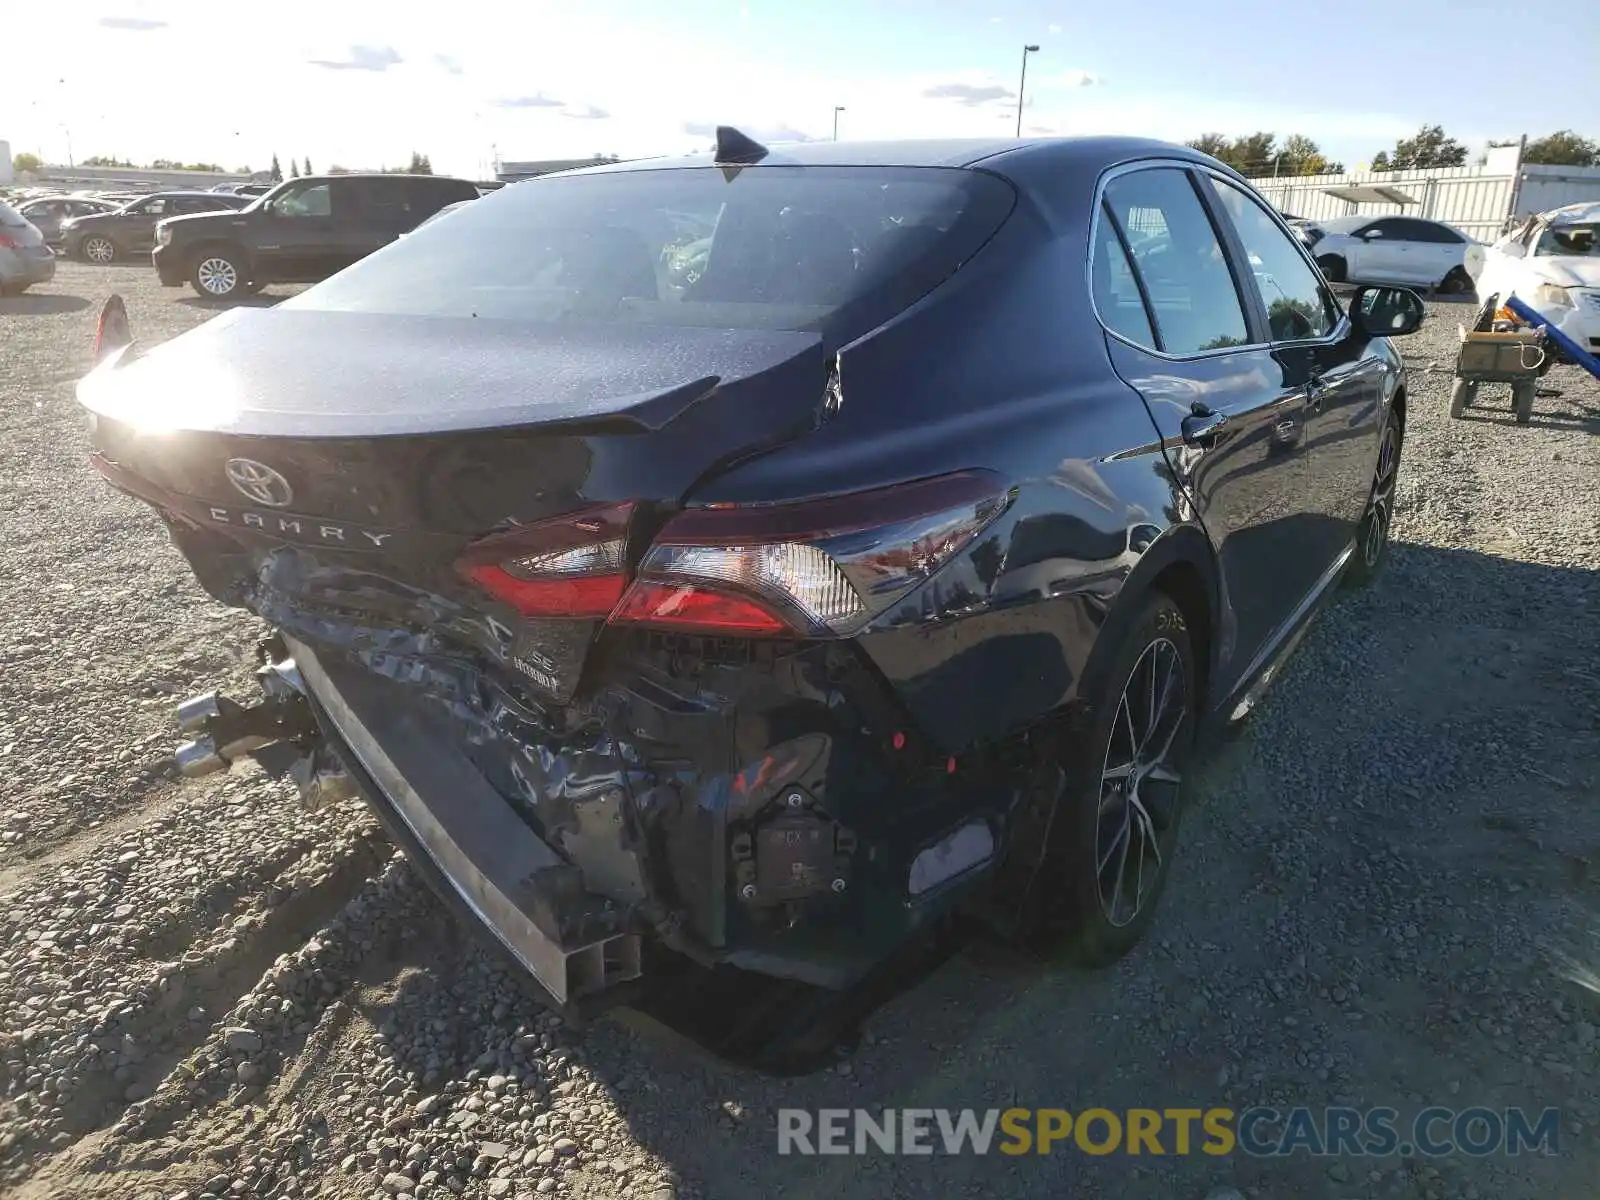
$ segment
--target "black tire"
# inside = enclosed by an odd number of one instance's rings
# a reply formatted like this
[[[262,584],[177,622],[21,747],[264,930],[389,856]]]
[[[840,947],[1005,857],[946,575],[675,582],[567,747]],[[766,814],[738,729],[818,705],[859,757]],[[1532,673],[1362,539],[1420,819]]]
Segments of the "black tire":
[[[1394,497],[1403,446],[1403,428],[1391,410],[1385,415],[1367,508],[1359,525],[1355,549],[1341,581],[1344,586],[1354,588],[1365,586],[1376,578],[1386,560],[1392,526]]]
[[[249,293],[243,255],[230,246],[202,247],[192,258],[190,270],[190,282],[196,293],[206,300],[224,301],[238,298]]]
[[[1471,407],[1476,398],[1479,384],[1458,378],[1453,385],[1450,400],[1450,417],[1455,418],[1461,418],[1467,408]]]
[[[1449,271],[1438,286],[1438,291],[1443,294],[1454,295],[1463,295],[1473,293],[1475,286],[1473,280],[1463,267],[1457,265]]]
[[[1192,757],[1200,681],[1184,613],[1170,597],[1158,592],[1150,594],[1115,646],[1087,671],[1082,686],[1089,714],[1078,728],[1064,734],[1058,761],[1059,791],[1046,803],[1052,806],[1044,831],[1044,850],[1023,917],[1024,938],[1036,952],[1099,968],[1119,960],[1138,944],[1153,918],[1170,871],[1182,812],[1181,774]],[[1152,729],[1149,698],[1154,692],[1162,701]],[[1139,765],[1123,780],[1110,778],[1124,763]],[[1130,886],[1137,902],[1128,907]]]
[[[1536,384],[1530,383],[1514,385],[1512,394],[1515,422],[1519,425],[1526,425],[1530,423],[1536,391]]]
[[[78,243],[76,257],[94,265],[104,265],[115,262],[122,257],[121,249],[111,237],[104,235],[93,234],[84,236]]]
[[[1317,257],[1315,261],[1329,283],[1343,283],[1347,281],[1347,265],[1345,259],[1341,256],[1332,254]]]
[[[244,288],[246,293],[252,295],[260,293],[267,284],[263,281],[250,280],[245,283]]]

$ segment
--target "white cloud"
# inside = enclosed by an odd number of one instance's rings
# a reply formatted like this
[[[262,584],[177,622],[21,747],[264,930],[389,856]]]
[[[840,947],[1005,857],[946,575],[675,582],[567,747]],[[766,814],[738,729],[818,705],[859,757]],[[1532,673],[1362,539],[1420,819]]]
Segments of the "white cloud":
[[[168,22],[154,18],[130,16],[113,16],[100,17],[97,24],[103,28],[134,32],[154,31],[167,27]]]
[[[978,107],[998,101],[1015,99],[1016,93],[1010,89],[998,84],[979,84],[954,81],[931,85],[920,92],[923,97],[934,100],[950,100],[969,107]]]
[[[351,44],[344,58],[334,59],[308,59],[311,65],[325,69],[382,72],[405,61],[392,46],[380,45]]]
[[[510,97],[495,100],[491,102],[495,107],[510,109],[562,109],[565,105],[564,101],[547,97],[542,92],[534,94]]]
[[[1048,24],[1048,32],[1052,35],[1058,35],[1062,33],[1062,25],[1055,23]]]

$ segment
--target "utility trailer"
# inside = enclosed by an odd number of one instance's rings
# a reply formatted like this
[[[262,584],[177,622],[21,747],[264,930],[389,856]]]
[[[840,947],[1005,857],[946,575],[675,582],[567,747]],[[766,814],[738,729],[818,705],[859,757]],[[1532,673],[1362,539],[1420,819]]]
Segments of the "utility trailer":
[[[1529,424],[1538,381],[1550,368],[1552,362],[1544,329],[1496,329],[1495,315],[1498,310],[1498,297],[1490,296],[1480,308],[1472,329],[1459,327],[1460,339],[1450,400],[1450,417],[1459,419],[1476,400],[1481,386],[1487,383],[1502,383],[1510,386],[1516,423]]]

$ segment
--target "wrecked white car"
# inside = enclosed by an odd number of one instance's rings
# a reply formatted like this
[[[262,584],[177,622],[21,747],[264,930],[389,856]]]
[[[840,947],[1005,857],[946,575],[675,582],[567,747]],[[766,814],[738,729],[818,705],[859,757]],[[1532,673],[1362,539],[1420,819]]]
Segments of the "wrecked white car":
[[[1600,249],[1596,239],[1600,229],[1600,201],[1565,206],[1530,218],[1490,247],[1478,285],[1479,295],[1517,296],[1553,326],[1590,353],[1600,351]]]

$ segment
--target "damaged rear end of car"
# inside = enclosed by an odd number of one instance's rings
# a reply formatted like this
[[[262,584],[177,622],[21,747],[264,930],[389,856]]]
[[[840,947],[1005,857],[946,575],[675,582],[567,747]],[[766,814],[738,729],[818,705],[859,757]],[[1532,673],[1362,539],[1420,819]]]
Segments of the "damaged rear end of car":
[[[995,866],[1027,764],[1021,739],[967,732],[886,676],[874,639],[913,646],[919,623],[957,613],[983,590],[973,556],[1014,503],[1012,481],[957,457],[903,478],[880,466],[851,488],[778,469],[759,500],[723,500],[718,481],[750,478],[837,419],[842,405],[880,399],[851,391],[852,362],[872,363],[873,332],[922,300],[998,234],[1016,201],[1006,181],[971,170],[762,166],[600,173],[507,188],[273,310],[237,310],[143,356],[114,328],[78,395],[91,415],[94,464],[109,482],[155,508],[207,592],[268,622],[256,701],[197,696],[181,708],[183,771],[202,776],[249,754],[295,779],[310,804],[360,792],[425,875],[518,959],[554,1007],[576,1016],[639,994],[653,952],[844,990],[941,917]]]

